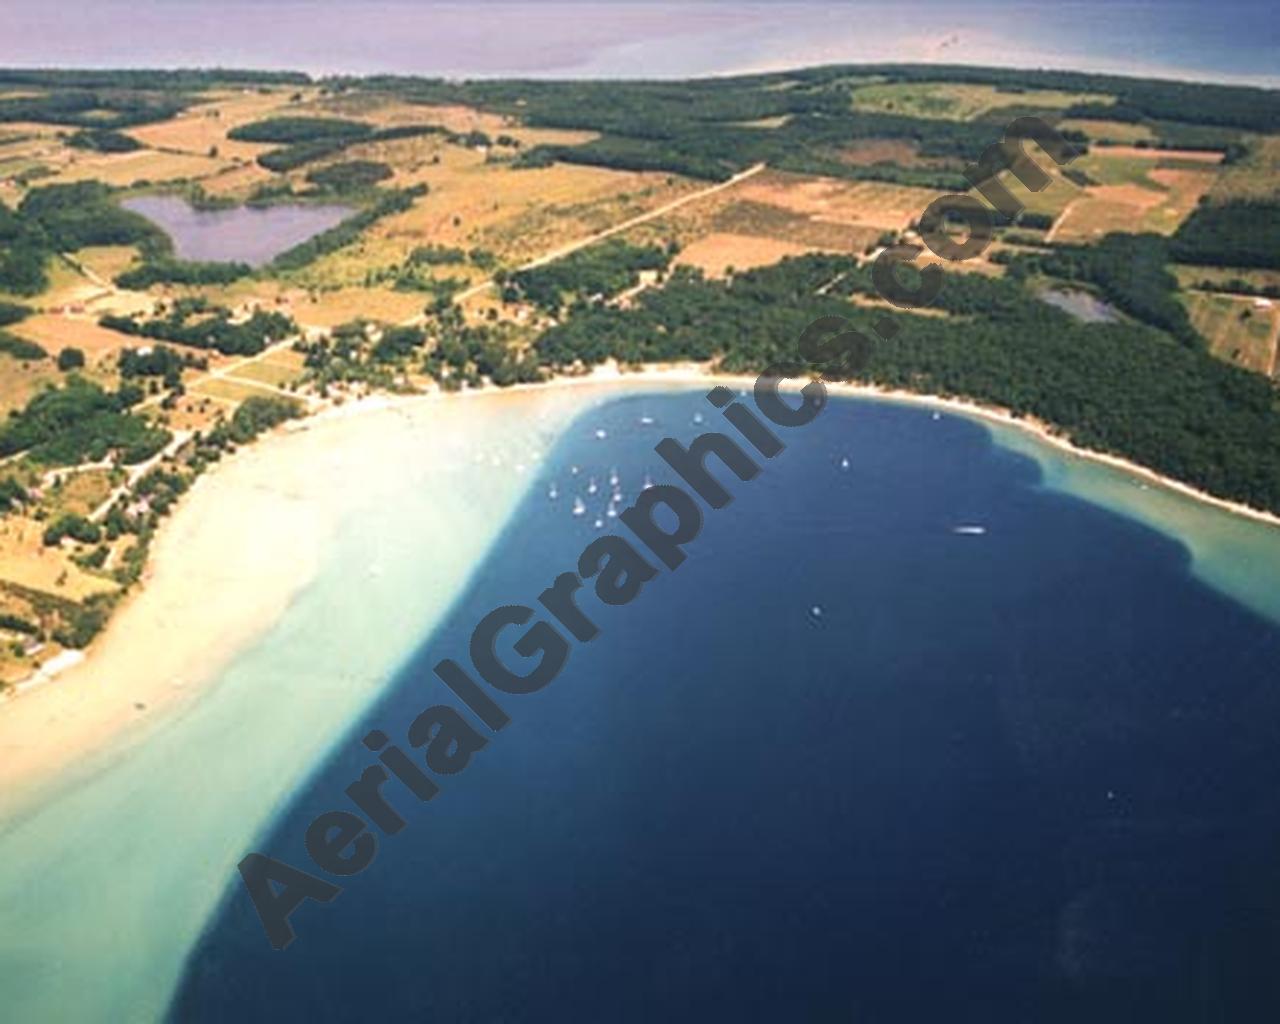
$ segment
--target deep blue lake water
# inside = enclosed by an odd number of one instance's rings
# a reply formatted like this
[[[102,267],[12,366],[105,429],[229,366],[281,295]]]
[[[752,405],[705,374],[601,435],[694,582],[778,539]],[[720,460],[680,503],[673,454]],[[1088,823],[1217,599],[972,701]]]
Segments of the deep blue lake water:
[[[1280,630],[1191,578],[1184,549],[1161,535],[1073,498],[1036,489],[1038,469],[969,421],[881,404],[834,402],[748,484],[722,474],[737,500],[706,517],[682,567],[659,574],[629,606],[607,609],[588,593],[581,604],[602,630],[544,691],[500,700],[513,721],[426,805],[392,781],[386,791],[408,822],[330,905],[306,904],[292,917],[298,940],[275,953],[238,878],[193,956],[171,1014],[178,1021],[644,1021],[663,1020],[1050,1021],[1244,1021],[1277,1019],[1280,903]],[[663,435],[688,440],[722,421],[699,394],[627,397],[586,415],[566,435],[470,589],[332,761],[322,766],[255,848],[314,872],[301,837],[317,812],[352,808],[342,791],[373,759],[358,738],[375,726],[404,747],[407,724],[429,704],[459,702],[429,671],[441,657],[466,658],[471,627],[497,604],[530,603],[594,536],[615,466],[628,504],[645,474],[672,480],[651,447]],[[575,493],[591,506],[582,518],[568,511]]]

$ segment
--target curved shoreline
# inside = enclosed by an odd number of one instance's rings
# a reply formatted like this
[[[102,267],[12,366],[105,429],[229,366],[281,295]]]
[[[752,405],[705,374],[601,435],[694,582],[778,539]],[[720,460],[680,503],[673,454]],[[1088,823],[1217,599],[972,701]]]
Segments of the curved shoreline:
[[[529,492],[550,449],[599,402],[626,395],[705,391],[712,382],[750,389],[755,378],[709,375],[705,367],[685,365],[625,375],[609,370],[541,385],[471,393],[371,399],[304,420],[227,460],[190,491],[161,532],[149,584],[124,607],[84,664],[0,710],[0,801],[22,801],[0,815],[0,850],[6,875],[0,905],[12,926],[0,950],[6,994],[18,1017],[61,1020],[162,1019],[190,949],[213,912],[247,846],[347,734],[429,632],[443,620]],[[1262,537],[1264,573],[1280,555],[1265,527],[1249,526],[1248,545]],[[1215,510],[1173,526],[1212,534],[1222,517]],[[914,403],[983,419],[963,403],[909,396]],[[1118,500],[1133,515],[1147,521],[1145,502],[1128,486]],[[138,839],[162,821],[168,840],[140,850]],[[895,402],[895,395],[834,387],[833,394]],[[85,927],[86,914],[111,926]],[[78,714],[58,716],[68,700]]]
[[[0,791],[6,804],[104,748],[145,734],[146,727],[193,701],[233,658],[268,631],[316,574],[325,540],[342,514],[343,495],[318,485],[311,470],[335,459],[368,465],[367,455],[386,426],[399,418],[440,417],[443,408],[454,412],[511,409],[512,403],[589,389],[601,395],[655,387],[699,387],[720,383],[740,389],[753,387],[754,376],[714,374],[704,364],[670,364],[625,373],[610,364],[579,376],[560,375],[546,382],[464,392],[373,398],[327,410],[259,441],[202,476],[160,530],[141,588],[124,602],[83,661],[54,678],[0,702]],[[1013,429],[1059,452],[1108,467],[1201,504],[1278,528],[1280,516],[1211,495],[1118,456],[1076,446],[1043,424],[999,408],[954,398],[855,384],[827,384],[832,395],[885,401],[950,412]]]

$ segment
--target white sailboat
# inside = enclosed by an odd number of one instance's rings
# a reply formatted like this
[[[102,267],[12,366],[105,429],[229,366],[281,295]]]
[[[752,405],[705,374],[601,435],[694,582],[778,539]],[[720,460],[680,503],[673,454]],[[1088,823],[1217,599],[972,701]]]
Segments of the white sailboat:
[[[585,505],[580,497],[575,497],[573,505],[572,513],[575,517],[579,517],[585,514],[586,510],[586,506]]]

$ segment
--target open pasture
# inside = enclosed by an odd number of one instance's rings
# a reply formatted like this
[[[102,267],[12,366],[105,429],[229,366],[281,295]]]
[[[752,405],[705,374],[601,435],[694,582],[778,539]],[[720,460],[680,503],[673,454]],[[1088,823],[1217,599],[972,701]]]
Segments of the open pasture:
[[[1168,151],[1131,147],[1095,147],[1073,164],[1097,184],[1088,185],[1065,209],[1051,232],[1051,241],[1088,242],[1113,231],[1148,232],[1171,235],[1192,212],[1203,195],[1215,184],[1221,153]]]
[[[304,357],[299,353],[289,351],[275,353],[244,363],[228,373],[225,380],[260,383],[279,388],[285,388],[302,377],[304,370]]]
[[[1038,192],[1032,192],[1006,170],[996,177],[1017,201],[1029,212],[1058,218],[1066,208],[1083,194],[1083,188],[1062,174],[1061,169],[1046,158],[1035,161],[1050,178],[1050,184]]]
[[[306,113],[318,116],[342,117],[363,120],[382,128],[397,128],[415,125],[433,125],[458,134],[480,132],[494,139],[505,135],[517,140],[522,147],[544,144],[574,145],[584,143],[598,137],[596,132],[561,129],[532,128],[521,125],[517,119],[459,104],[425,104],[408,102],[385,94],[362,93],[336,97],[326,97],[312,104]]]
[[[62,515],[75,515],[86,516],[99,506],[111,493],[114,486],[111,471],[107,469],[93,469],[76,472],[66,472],[58,474],[58,483],[45,487],[44,506],[48,514],[46,518],[51,521]]]
[[[427,300],[423,295],[396,291],[386,288],[343,288],[334,290],[307,292],[295,289],[287,293],[287,310],[302,327],[329,328],[360,318],[392,323],[402,322],[421,312]]]
[[[291,98],[300,91],[289,88],[262,92],[255,90],[212,93],[210,101],[193,106],[179,113],[172,119],[131,129],[128,134],[152,149],[206,156],[214,150],[223,158],[249,160],[274,147],[264,144],[242,142],[226,138],[229,131],[244,124],[272,116],[295,112]],[[301,90],[304,100],[314,94],[314,90]]]
[[[74,347],[84,352],[87,366],[94,367],[105,362],[114,363],[114,358],[123,348],[140,346],[148,342],[100,326],[93,317],[57,313],[45,313],[33,316],[8,329],[13,333],[41,345],[54,357],[64,347]]]
[[[57,184],[95,180],[114,187],[128,187],[146,183],[159,183],[202,179],[232,166],[231,161],[204,155],[143,149],[125,153],[101,154],[75,151],[59,168],[56,174],[41,184]]]
[[[93,246],[76,251],[73,257],[91,278],[95,275],[105,281],[110,281],[130,267],[138,257],[137,249],[132,246]]]
[[[272,172],[254,162],[239,162],[226,166],[222,170],[200,180],[199,184],[208,195],[219,198],[243,200],[248,198],[256,188],[276,178]]]
[[[364,286],[370,268],[388,268],[402,264],[414,249],[430,244],[490,251],[503,265],[512,266],[646,212],[696,189],[698,185],[685,179],[657,173],[616,171],[602,168],[563,164],[534,169],[515,169],[506,164],[489,162],[481,153],[427,137],[352,148],[353,158],[382,159],[398,169],[396,185],[427,183],[430,190],[407,211],[376,223],[358,243],[323,258],[295,278],[301,284],[326,288]],[[479,280],[484,274],[475,268],[438,267],[438,276]],[[406,161],[405,150],[417,150],[419,158]]]

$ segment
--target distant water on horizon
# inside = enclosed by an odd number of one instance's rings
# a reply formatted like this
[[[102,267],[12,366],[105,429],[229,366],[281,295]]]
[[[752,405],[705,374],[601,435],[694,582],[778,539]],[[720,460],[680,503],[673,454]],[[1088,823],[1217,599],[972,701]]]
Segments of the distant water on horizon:
[[[1015,0],[957,4],[948,0],[748,3],[727,1],[576,3],[571,0],[440,3],[411,0],[228,0],[214,5],[165,0],[142,4],[111,0],[68,0],[62,3],[8,0],[0,46],[0,66],[145,67],[181,66],[292,69],[319,73],[387,73],[455,77],[677,78],[847,62],[903,61],[1056,68],[1279,85],[1280,21],[1270,0],[1136,2]]]
[[[545,691],[501,700],[513,720],[431,804],[419,805],[392,782],[386,790],[408,823],[329,906],[306,905],[292,917],[300,937],[285,953],[272,952],[238,877],[227,877],[225,898],[193,952],[169,1013],[172,1021],[507,1020],[795,1020],[1188,1022],[1278,1019],[1280,936],[1280,627],[1192,576],[1188,550],[1170,537],[1069,494],[1042,487],[1039,467],[969,419],[880,402],[833,401],[814,424],[785,434],[789,447],[748,484],[722,474],[735,502],[706,516],[684,566],[661,574],[627,607],[581,603],[602,629]],[[428,704],[458,702],[429,672],[442,656],[465,661],[471,627],[495,605],[533,601],[596,535],[615,469],[628,503],[644,479],[673,480],[651,447],[663,435],[687,442],[719,420],[699,392],[631,395],[589,410],[564,433],[466,591],[340,745],[283,807],[253,848],[314,870],[301,845],[306,823],[320,811],[350,806],[342,791],[373,759],[358,738],[375,726],[403,745],[406,724]],[[582,518],[569,513],[575,494],[589,506]]]

